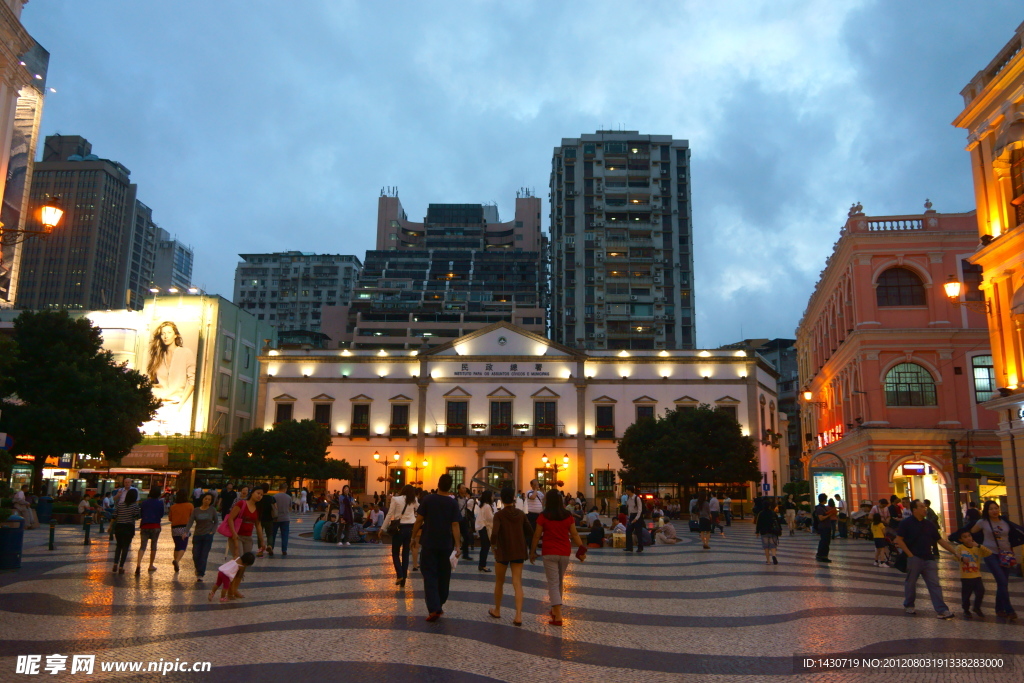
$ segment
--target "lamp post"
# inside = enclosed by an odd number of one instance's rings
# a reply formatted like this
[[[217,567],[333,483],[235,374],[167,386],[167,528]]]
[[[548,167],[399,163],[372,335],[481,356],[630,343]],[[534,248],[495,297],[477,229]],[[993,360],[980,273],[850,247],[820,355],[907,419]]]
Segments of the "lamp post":
[[[977,301],[959,300],[964,285],[956,279],[954,275],[950,275],[943,287],[946,294],[947,298],[951,305],[962,306],[974,311],[986,314],[991,313],[991,306],[988,300]]]
[[[2,247],[21,243],[33,236],[48,236],[58,226],[65,212],[60,202],[60,198],[48,196],[39,209],[39,222],[42,229],[28,229],[6,228],[0,221],[0,265],[3,259]]]
[[[415,481],[408,482],[414,486],[423,487],[423,482],[419,478],[419,469],[427,469],[429,462],[424,458],[421,463],[417,463],[414,467],[412,460],[408,459],[404,462],[407,468],[412,467],[414,468],[414,475]]]
[[[954,506],[958,529],[963,528],[963,514],[960,502],[960,492],[959,479],[960,475],[958,465],[957,451],[956,447],[957,439],[950,439],[948,443],[951,449],[951,457],[953,473],[953,482]]]
[[[551,488],[557,488],[559,484],[558,481],[558,473],[560,469],[567,470],[569,466],[569,457],[567,454],[563,455],[561,466],[556,458],[549,458],[545,453],[542,457],[542,462],[546,465],[549,470],[553,471],[553,480],[554,486]]]
[[[386,459],[382,459],[382,457],[379,451],[375,451],[372,456],[375,461],[379,462],[383,465],[385,469],[385,473],[381,479],[382,483],[387,484],[387,477],[388,463]]]

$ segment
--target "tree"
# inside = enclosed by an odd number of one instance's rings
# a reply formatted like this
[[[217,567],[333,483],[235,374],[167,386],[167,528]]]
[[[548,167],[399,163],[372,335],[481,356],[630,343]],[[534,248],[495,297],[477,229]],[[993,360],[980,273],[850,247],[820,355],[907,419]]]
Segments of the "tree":
[[[688,487],[706,483],[745,482],[760,479],[756,446],[753,439],[743,436],[740,426],[729,414],[703,404],[694,409],[671,411],[663,417],[641,420],[627,428],[618,446],[618,453],[624,467],[620,472],[623,481],[674,483]]]
[[[291,420],[275,424],[271,430],[256,429],[243,433],[232,446],[231,451],[224,459],[223,466],[225,473],[230,476],[248,479],[283,477],[290,481],[296,479],[349,479],[352,473],[350,465],[344,460],[327,459],[327,450],[331,442],[331,436],[326,428],[312,420]]]
[[[33,482],[36,487],[41,483],[43,465],[48,457],[58,457],[65,453],[81,453],[119,462],[142,438],[139,426],[152,419],[160,403],[152,394],[149,381],[144,375],[116,362],[110,352],[103,350],[101,332],[86,318],[73,319],[65,312],[25,311],[15,321],[12,344],[4,349],[9,356],[0,366],[0,398],[5,428],[14,440],[11,455],[28,454],[34,455],[35,469]]]

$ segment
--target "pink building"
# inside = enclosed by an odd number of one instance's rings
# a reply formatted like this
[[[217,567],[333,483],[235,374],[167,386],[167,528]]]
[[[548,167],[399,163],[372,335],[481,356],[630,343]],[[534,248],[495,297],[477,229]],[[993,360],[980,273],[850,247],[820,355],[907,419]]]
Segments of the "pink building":
[[[977,249],[975,213],[939,214],[927,202],[924,215],[867,217],[858,206],[853,207],[797,329],[799,376],[803,390],[804,466],[814,494],[834,486],[855,503],[896,495],[930,500],[948,528],[955,523],[950,439],[956,441],[960,469],[993,474],[991,483],[984,479],[961,479],[962,503],[968,495],[999,496],[997,475],[1001,469],[995,417],[979,405],[996,391],[985,314],[982,307],[949,301],[942,286],[951,275],[966,283],[965,300],[981,301],[979,268],[965,260]]]

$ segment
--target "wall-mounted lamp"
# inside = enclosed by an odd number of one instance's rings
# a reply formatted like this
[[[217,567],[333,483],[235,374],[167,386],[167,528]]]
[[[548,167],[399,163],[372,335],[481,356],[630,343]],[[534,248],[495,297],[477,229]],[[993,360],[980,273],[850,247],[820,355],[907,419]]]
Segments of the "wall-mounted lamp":
[[[988,314],[991,313],[991,306],[989,300],[975,301],[960,301],[959,299],[963,286],[961,282],[956,279],[954,275],[950,275],[943,287],[950,304],[959,306],[963,306],[974,311]]]

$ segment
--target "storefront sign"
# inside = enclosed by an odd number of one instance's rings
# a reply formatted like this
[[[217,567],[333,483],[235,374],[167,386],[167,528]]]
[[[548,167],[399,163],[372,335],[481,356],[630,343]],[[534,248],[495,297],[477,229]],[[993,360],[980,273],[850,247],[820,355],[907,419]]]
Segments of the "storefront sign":
[[[124,467],[166,467],[168,464],[168,445],[136,445],[129,454],[122,459],[120,465]]]
[[[513,363],[495,362],[493,363],[461,363],[458,370],[452,373],[457,377],[547,377],[551,375],[550,371],[544,369],[544,363]]]
[[[904,476],[918,476],[926,474],[926,465],[923,463],[907,463],[902,465],[902,472]]]

